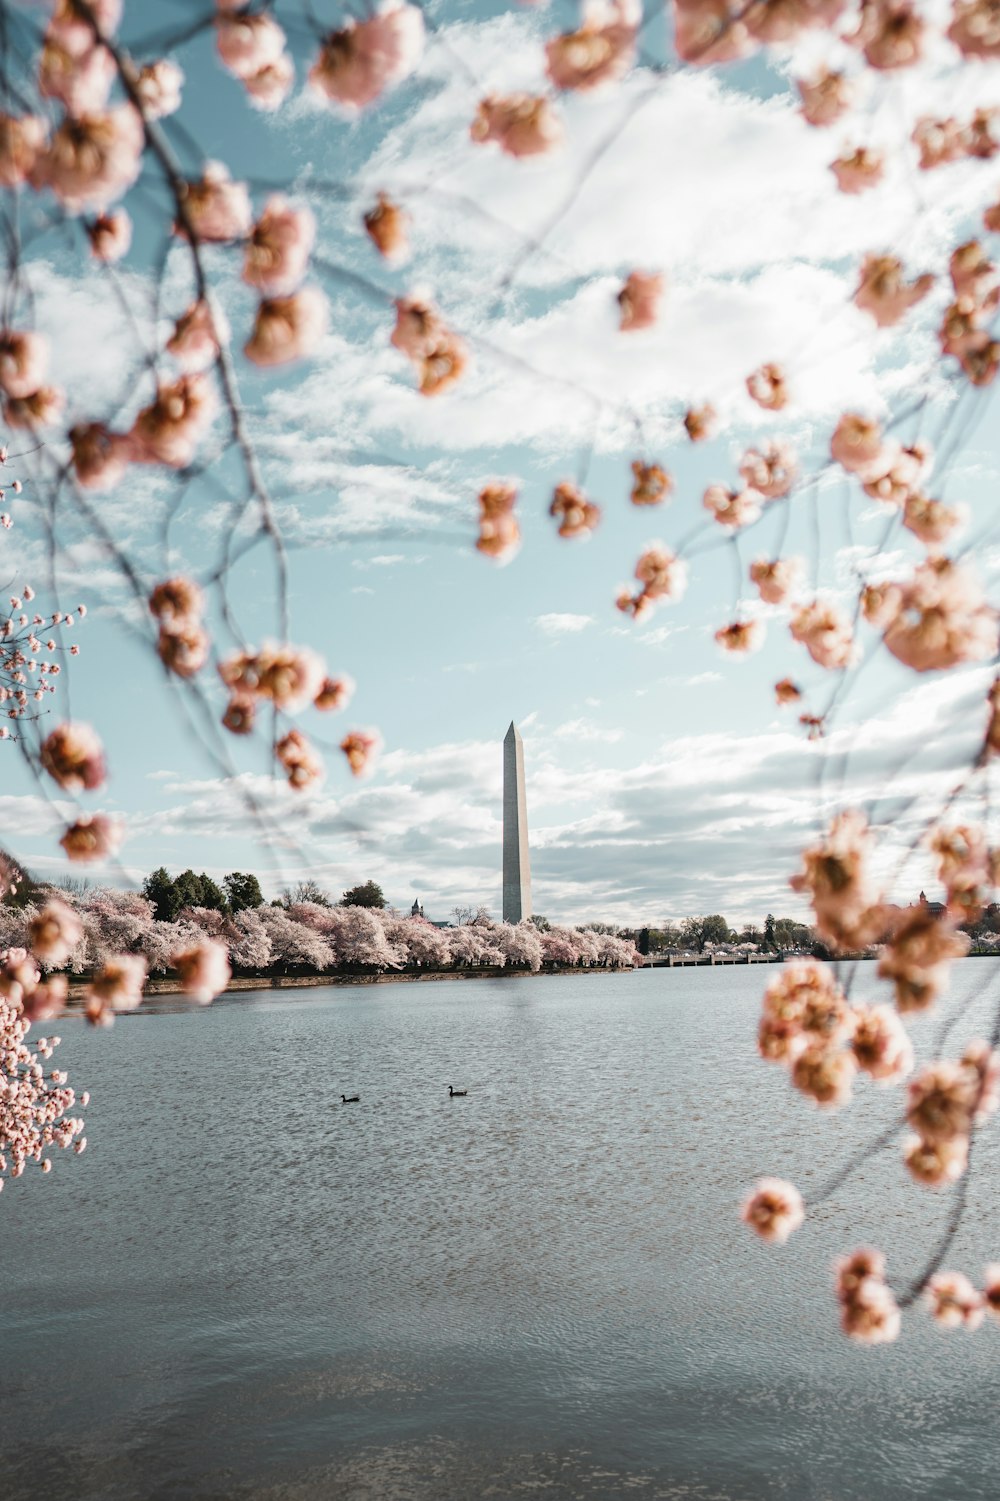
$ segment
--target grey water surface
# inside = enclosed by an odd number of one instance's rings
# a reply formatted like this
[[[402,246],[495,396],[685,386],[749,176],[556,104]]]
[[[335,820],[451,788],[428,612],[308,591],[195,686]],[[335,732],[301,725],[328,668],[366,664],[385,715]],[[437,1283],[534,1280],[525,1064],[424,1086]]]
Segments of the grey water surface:
[[[2,1501],[367,1498],[377,1501],[469,1501],[476,1497],[627,1498],[994,1501],[1000,1494],[1000,1326],[949,1334],[912,1312],[895,1347],[861,1350],[840,1336],[830,1286],[831,1257],[860,1243],[881,1244],[898,1286],[917,1271],[947,1214],[948,1201],[908,1182],[894,1144],[863,1165],[783,1249],[761,1246],[738,1221],[739,1200],[755,1175],[775,1172],[813,1189],[900,1111],[900,1093],[859,1084],[853,1108],[832,1116],[817,1112],[753,1052],[760,992],[773,970],[750,967],[236,994],[205,1010],[135,1013],[104,1034],[64,1020],[56,1062],[91,1093],[84,1156],[58,1153],[50,1177],[31,1170],[0,1197]],[[995,1131],[977,1140],[969,1214],[948,1262],[974,1276],[1000,1248]],[[943,1018],[967,1005],[948,1046],[984,1032],[1000,991],[999,962],[972,959],[959,964],[946,1010],[914,1028],[924,1052]],[[874,988],[873,965],[861,965],[855,993]]]

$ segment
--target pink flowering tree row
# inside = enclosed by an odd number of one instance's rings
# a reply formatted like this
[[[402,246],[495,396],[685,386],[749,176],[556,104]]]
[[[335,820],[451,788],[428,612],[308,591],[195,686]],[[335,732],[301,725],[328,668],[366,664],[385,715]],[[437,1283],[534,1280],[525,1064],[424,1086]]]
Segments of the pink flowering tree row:
[[[463,130],[484,161],[540,172],[572,142],[575,103],[642,81],[625,110],[589,148],[571,189],[532,233],[506,225],[517,251],[483,308],[514,292],[525,267],[553,255],[551,241],[595,171],[619,149],[625,124],[688,70],[725,70],[757,54],[790,74],[804,133],[824,142],[822,171],[840,194],[870,204],[871,245],[844,276],[843,297],[873,329],[920,334],[922,356],[893,383],[885,411],[860,391],[796,452],[802,368],[777,348],[712,403],[694,386],[669,417],[668,438],[618,392],[613,371],[596,383],[502,345],[423,288],[407,242],[437,190],[433,183],[372,193],[312,171],[280,185],[245,180],[206,152],[191,119],[177,48],[201,44],[240,88],[247,110],[291,111],[303,87],[330,113],[334,152],[345,120],[407,97],[434,46],[465,68],[457,14],[429,24],[417,4],[388,0],[362,17],[324,15],[306,0],[208,4],[194,17],[123,40],[121,0],[55,0],[45,7],[0,0],[0,178],[6,285],[0,322],[0,399],[7,442],[0,452],[0,556],[15,580],[0,626],[0,690],[8,738],[46,796],[75,806],[60,841],[71,861],[112,859],[125,830],[93,802],[108,782],[99,703],[71,712],[66,686],[78,615],[58,599],[62,523],[82,524],[116,569],[151,668],[175,689],[177,710],[216,775],[233,781],[264,844],[288,846],[273,800],[239,777],[239,746],[263,742],[277,781],[303,794],[325,776],[328,749],[356,776],[371,769],[378,733],[350,726],[328,740],[319,717],[345,709],[353,686],[344,669],[296,638],[277,482],[245,393],[313,356],[324,336],[331,285],[379,312],[382,342],[426,402],[448,402],[486,367],[558,391],[584,411],[591,437],[552,469],[548,518],[568,545],[601,533],[602,506],[589,491],[597,432],[604,426],[629,435],[631,479],[616,502],[659,517],[677,492],[668,446],[704,443],[728,427],[734,450],[701,496],[701,525],[643,548],[615,605],[634,621],[679,598],[692,568],[718,584],[717,646],[739,660],[776,631],[788,654],[773,694],[801,733],[803,756],[833,740],[855,686],[872,660],[892,658],[916,683],[997,660],[997,611],[971,543],[959,543],[964,507],[944,495],[998,373],[1000,116],[995,105],[1000,26],[996,0],[751,0],[669,0],[642,13],[632,0],[591,0],[566,31],[553,22],[538,47],[539,88],[481,92]],[[843,804],[854,742],[823,763],[817,800],[828,828],[791,876],[827,949],[842,959],[877,944],[882,1000],[858,1005],[843,964],[790,964],[765,990],[759,1052],[823,1111],[845,1107],[858,1072],[906,1091],[904,1164],[918,1192],[934,1188],[947,1204],[935,1256],[906,1285],[892,1286],[880,1251],[850,1251],[837,1272],[836,1295],[847,1334],[872,1342],[896,1337],[901,1311],[923,1296],[941,1323],[972,1327],[1000,1303],[995,1266],[976,1285],[943,1265],[968,1200],[977,1137],[993,1117],[1000,1004],[988,1036],[915,1069],[906,1016],[939,1003],[968,925],[994,899],[1000,868],[988,821],[990,768],[1000,746],[1000,686],[961,710],[973,750],[953,790],[921,813],[918,834],[902,851],[890,828]],[[588,937],[474,925],[442,938],[356,912],[335,919],[275,909],[229,919],[189,911],[159,941],[127,899],[102,894],[103,912],[64,902],[37,910],[5,961],[5,1035],[17,1080],[19,1164],[72,1105],[41,1086],[23,1031],[60,1004],[59,968],[83,947],[101,967],[88,992],[92,1021],[139,1002],[146,969],[167,958],[192,996],[206,1000],[224,986],[231,962],[317,964],[317,957],[362,951],[365,964],[436,963],[446,940],[453,964],[583,962]],[[44,258],[57,239],[101,269],[125,318],[119,399],[95,409],[88,379],[67,390],[50,375],[50,349],[38,326]],[[210,564],[163,544],[158,556],[118,543],[105,496],[150,479],[163,490],[171,519],[197,480],[223,494],[230,509],[223,547]],[[978,207],[958,216],[945,248],[884,242],[884,190],[899,172],[911,178],[917,228],[926,184],[955,178]],[[520,483],[495,475],[463,497],[483,566],[508,558],[521,542]],[[669,308],[670,289],[660,267],[625,267],[613,298],[619,344],[636,349]],[[832,507],[846,533],[873,507],[885,519],[880,542],[838,591],[821,585]],[[277,604],[267,638],[245,629],[231,582],[234,566],[251,551],[269,571]],[[746,1221],[768,1240],[785,1239],[806,1211],[794,1186],[769,1178],[748,1199]],[[377,276],[331,254],[316,227],[329,203],[349,204],[380,262]],[[944,914],[899,908],[893,897],[913,858],[931,862],[946,895]],[[13,547],[26,503],[48,542],[47,578],[28,578]],[[254,300],[243,325],[231,330],[221,308],[233,280]],[[948,85],[946,111],[906,83],[928,66]],[[141,229],[156,273],[126,278],[133,232]],[[786,550],[792,520],[812,517],[811,557]],[[802,686],[810,662],[820,686]]]

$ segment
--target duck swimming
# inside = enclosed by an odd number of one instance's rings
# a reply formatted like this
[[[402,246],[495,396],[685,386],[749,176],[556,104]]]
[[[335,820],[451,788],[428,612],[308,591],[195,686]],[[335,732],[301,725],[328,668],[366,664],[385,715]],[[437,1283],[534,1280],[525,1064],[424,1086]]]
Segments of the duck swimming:
[[[342,1094],[342,1103],[355,1103],[360,1102],[360,1096],[356,1095],[351,1097]]]
[[[451,1098],[461,1097],[465,1097],[468,1093],[467,1089],[456,1090],[449,1084],[449,1094]]]

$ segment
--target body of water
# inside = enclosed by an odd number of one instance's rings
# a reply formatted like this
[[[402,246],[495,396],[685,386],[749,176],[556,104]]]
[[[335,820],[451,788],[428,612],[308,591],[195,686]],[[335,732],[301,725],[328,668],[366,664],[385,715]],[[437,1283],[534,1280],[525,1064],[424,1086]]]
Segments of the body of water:
[[[56,1063],[92,1094],[83,1157],[58,1152],[49,1178],[32,1169],[0,1198],[4,1303],[0,1337],[0,1425],[7,1439],[0,1482],[2,1500],[210,1501],[453,1501],[506,1497],[860,1501],[993,1501],[1000,1491],[1000,1326],[949,1334],[912,1312],[895,1347],[859,1349],[839,1335],[829,1267],[833,1256],[862,1242],[882,1245],[898,1283],[917,1270],[947,1213],[948,1201],[910,1183],[892,1146],[864,1165],[783,1249],[761,1246],[737,1220],[745,1187],[762,1172],[791,1177],[807,1192],[899,1111],[901,1094],[861,1083],[854,1107],[833,1117],[817,1112],[753,1052],[760,991],[773,971],[748,967],[234,995],[207,1009],[121,1017],[110,1035],[63,1020]],[[1000,1203],[994,1130],[977,1143],[969,1216],[948,1263],[978,1278],[983,1260],[1000,1257]],[[952,1042],[987,1032],[1000,963],[970,960],[956,967],[950,1007],[969,1006]],[[941,1017],[914,1029],[925,1050]],[[860,967],[860,993],[875,985],[872,965]]]

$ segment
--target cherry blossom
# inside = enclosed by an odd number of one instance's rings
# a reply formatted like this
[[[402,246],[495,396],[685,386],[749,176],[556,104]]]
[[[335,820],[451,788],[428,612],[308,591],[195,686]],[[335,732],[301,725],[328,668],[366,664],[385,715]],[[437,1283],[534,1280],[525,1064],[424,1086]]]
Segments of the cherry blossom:
[[[40,760],[43,767],[62,789],[69,791],[93,790],[102,786],[106,778],[106,769],[103,748],[97,735],[89,725],[81,723],[65,723],[52,730],[41,745]]]
[[[871,148],[860,147],[850,155],[841,157],[831,163],[831,169],[836,179],[838,189],[844,194],[855,195],[869,190],[881,183],[885,170],[885,159],[883,153]]]
[[[850,622],[831,601],[816,599],[797,608],[792,615],[789,628],[793,638],[804,645],[812,658],[819,666],[832,670],[840,670],[849,665],[854,658],[854,640]]]
[[[336,711],[345,708],[352,698],[356,686],[353,679],[348,674],[342,674],[337,677],[325,677],[313,701],[316,708],[324,712]]]
[[[121,207],[112,212],[99,214],[86,228],[94,258],[108,264],[114,264],[128,252],[132,239],[132,225],[130,216]]]
[[[973,1286],[967,1277],[958,1272],[942,1271],[932,1276],[927,1283],[926,1301],[931,1317],[945,1328],[963,1328],[970,1331],[975,1330],[982,1322],[985,1312],[983,1297]]]
[[[836,1266],[836,1290],[841,1309],[841,1327],[847,1335],[861,1343],[872,1344],[892,1342],[899,1336],[901,1321],[898,1305],[884,1277],[884,1259],[879,1252],[861,1250],[839,1261]]]
[[[120,197],[139,176],[144,139],[142,119],[129,103],[100,111],[66,117],[54,132],[48,144],[35,158],[29,179],[34,187],[50,189],[70,214],[77,214],[86,209],[103,209]]]
[[[226,945],[210,938],[191,947],[176,951],[171,956],[171,964],[177,970],[183,992],[202,1005],[207,1005],[218,995],[224,991],[231,977],[231,972]]]
[[[748,487],[740,491],[730,490],[721,485],[713,484],[706,489],[703,496],[703,505],[721,526],[730,530],[735,530],[753,523],[760,517],[762,498],[758,491]]]
[[[995,613],[984,603],[979,579],[968,565],[953,562],[945,557],[934,557],[917,566],[911,579],[901,584],[900,609],[885,631],[885,644],[897,659],[918,673],[954,666],[965,661],[982,660],[996,652],[997,628]]]
[[[855,305],[871,315],[879,327],[890,327],[899,322],[911,307],[923,299],[931,289],[935,277],[925,273],[907,284],[904,277],[902,263],[897,256],[869,254],[862,261],[859,284],[854,296]]]
[[[260,216],[252,228],[246,242],[242,276],[244,281],[270,297],[286,295],[292,292],[304,278],[315,239],[315,218],[307,207],[295,207],[282,194],[274,194],[268,199]]]
[[[0,186],[8,188],[18,187],[32,176],[36,161],[43,151],[46,140],[46,129],[44,120],[37,116],[27,115],[16,116],[0,112]]]
[[[31,951],[38,960],[47,965],[57,967],[65,962],[82,937],[83,927],[75,911],[60,900],[53,898],[30,919],[28,926],[28,939]]]
[[[784,1180],[773,1178],[765,1178],[758,1181],[753,1191],[744,1203],[741,1215],[744,1222],[762,1239],[770,1243],[782,1244],[804,1223],[805,1211],[801,1195],[794,1185]]]
[[[381,748],[381,738],[376,732],[352,731],[347,734],[342,741],[340,747],[347,759],[350,769],[355,776],[366,775],[372,768],[373,759]]]
[[[620,331],[640,331],[652,327],[657,321],[659,307],[664,291],[664,280],[661,274],[632,271],[617,296],[620,312]]]
[[[900,1012],[922,1010],[932,1005],[947,984],[950,962],[966,954],[970,945],[966,935],[957,932],[951,920],[941,920],[924,905],[909,910],[894,928],[879,960],[878,975],[894,981],[897,1007]]]
[[[416,69],[422,57],[424,41],[423,14],[417,6],[391,0],[369,18],[359,23],[350,19],[342,30],[331,32],[323,41],[319,56],[309,72],[309,82],[320,96],[350,109],[359,109],[371,104],[387,89],[400,83]]]
[[[798,558],[774,559],[757,559],[750,565],[750,580],[757,587],[763,602],[771,604],[783,604],[799,585],[804,574],[804,562]]]
[[[471,139],[479,145],[494,141],[507,154],[519,158],[545,154],[563,143],[564,133],[560,119],[546,97],[521,93],[503,97],[489,95],[481,101],[470,129]]]
[[[780,367],[770,363],[761,366],[747,378],[746,389],[753,401],[766,410],[776,411],[781,410],[787,405],[789,398],[785,377]]]
[[[366,232],[381,256],[388,261],[395,263],[405,260],[409,252],[407,237],[410,216],[385,193],[379,193],[375,206],[364,214],[363,221]]]
[[[672,476],[658,464],[645,464],[638,460],[634,460],[631,466],[633,477],[633,483],[630,494],[632,504],[638,506],[657,505],[670,498],[674,488],[674,482]]]
[[[277,741],[275,748],[276,757],[286,772],[289,785],[298,792],[319,784],[325,774],[323,763],[300,730],[293,728]]]
[[[763,621],[755,620],[735,620],[715,631],[714,638],[718,645],[726,652],[741,655],[758,650],[763,643],[764,635]]]
[[[567,90],[587,91],[605,83],[617,81],[626,74],[634,58],[636,33],[641,19],[641,8],[636,0],[588,0],[584,7],[583,23],[577,31],[564,34],[547,42],[545,48],[547,74],[555,87]]]
[[[184,184],[182,198],[186,224],[177,226],[177,233],[185,234],[188,225],[200,241],[223,242],[244,238],[250,233],[252,217],[249,195],[245,184],[233,181],[225,165],[214,161],[205,163],[201,179]]]
[[[324,294],[317,287],[307,286],[288,296],[265,299],[259,304],[253,330],[244,347],[244,353],[251,362],[261,367],[271,367],[288,363],[314,353],[327,328],[329,308]]]
[[[716,413],[714,407],[707,403],[697,407],[691,407],[686,411],[683,421],[688,438],[693,442],[707,441],[713,434],[716,418]]]
[[[213,388],[204,373],[183,374],[176,382],[160,387],[153,403],[139,412],[130,434],[130,456],[135,463],[160,463],[176,468],[184,468],[193,460],[197,446],[215,415],[217,402]]]
[[[119,483],[133,457],[132,441],[128,436],[113,433],[102,423],[76,424],[69,432],[72,454],[72,462],[77,481],[83,488],[103,490],[111,489]]]
[[[558,535],[565,538],[589,536],[601,521],[600,507],[588,500],[576,486],[569,482],[562,482],[556,486],[549,509],[549,515],[559,520]]]
[[[862,948],[874,939],[885,926],[885,919],[877,901],[869,868],[872,841],[864,816],[856,810],[848,809],[834,816],[828,834],[817,844],[803,851],[803,870],[790,879],[792,890],[808,893],[814,910],[816,928],[820,936],[835,949],[848,950]]]
[[[184,80],[183,72],[175,62],[167,59],[160,59],[140,69],[136,79],[136,90],[141,100],[145,116],[150,119],[160,119],[176,113],[181,104],[181,92]]]
[[[854,89],[843,72],[822,69],[811,79],[797,81],[802,104],[801,108],[803,116],[812,127],[824,127],[834,124],[850,109],[853,101]]]
[[[480,511],[478,536],[475,545],[477,550],[494,559],[505,561],[512,557],[519,547],[521,538],[520,528],[513,511],[517,500],[517,490],[515,486],[498,482],[486,485],[480,492],[478,499]]]
[[[141,1004],[148,966],[146,960],[142,955],[120,954],[108,959],[100,970],[96,973],[85,991],[85,1017],[92,1025],[109,1026],[113,1023],[115,1011],[132,1011]]]
[[[83,814],[66,829],[59,842],[70,861],[82,863],[103,860],[116,853],[122,838],[121,826],[118,820],[102,814]]]

